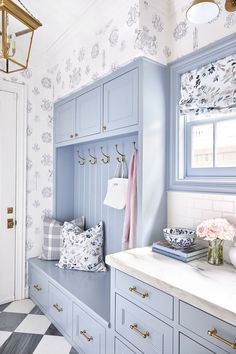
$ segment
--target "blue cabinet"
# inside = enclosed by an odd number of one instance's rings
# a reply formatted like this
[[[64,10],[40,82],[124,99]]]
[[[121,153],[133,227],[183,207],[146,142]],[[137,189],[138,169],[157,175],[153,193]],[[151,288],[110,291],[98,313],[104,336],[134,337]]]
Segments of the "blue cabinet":
[[[193,340],[186,336],[181,333],[180,332],[179,343],[179,354],[222,354],[226,354],[226,352],[217,347],[209,349],[208,348]]]
[[[75,111],[75,100],[71,100],[55,107],[55,143],[59,143],[64,142],[70,140],[74,138],[74,133]]]
[[[76,110],[75,131],[75,137],[83,137],[99,133],[101,129],[101,87],[98,87],[85,93],[80,96],[76,99]]]
[[[134,125],[138,123],[138,69],[134,69],[104,84],[104,120],[103,131],[109,131]]]

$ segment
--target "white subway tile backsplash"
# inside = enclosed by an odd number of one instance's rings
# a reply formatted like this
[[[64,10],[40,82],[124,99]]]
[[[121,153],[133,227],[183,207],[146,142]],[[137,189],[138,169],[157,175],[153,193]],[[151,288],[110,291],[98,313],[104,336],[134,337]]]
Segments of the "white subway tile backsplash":
[[[224,217],[230,222],[236,225],[236,194],[227,195],[221,194],[204,193],[172,192],[168,192],[168,227],[175,227],[180,226],[185,227],[196,228],[203,220],[207,219],[220,217]],[[226,261],[229,261],[228,254],[228,250],[231,244],[229,241],[224,249],[224,253]]]
[[[234,203],[229,201],[214,201],[213,204],[213,210],[218,211],[222,211],[224,213],[233,213],[234,211]]]

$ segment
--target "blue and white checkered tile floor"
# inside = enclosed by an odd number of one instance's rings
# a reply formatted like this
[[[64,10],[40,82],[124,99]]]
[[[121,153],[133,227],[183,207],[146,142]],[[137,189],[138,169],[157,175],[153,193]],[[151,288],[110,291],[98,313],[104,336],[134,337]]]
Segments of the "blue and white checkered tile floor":
[[[8,304],[0,305],[0,354],[50,354],[54,353],[61,354],[79,354],[67,341],[62,335],[33,302],[29,299],[20,301],[16,301]]]

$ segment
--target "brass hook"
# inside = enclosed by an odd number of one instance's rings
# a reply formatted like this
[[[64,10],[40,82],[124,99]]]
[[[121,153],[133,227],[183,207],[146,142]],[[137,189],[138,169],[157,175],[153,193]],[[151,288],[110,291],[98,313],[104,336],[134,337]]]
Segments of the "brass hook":
[[[105,164],[106,164],[110,162],[110,156],[105,154],[103,151],[103,147],[102,146],[100,147],[102,155],[106,158],[105,159],[103,158],[100,160]]]
[[[125,160],[125,154],[120,153],[118,150],[118,144],[115,144],[116,152],[121,156],[121,160],[119,157],[116,158],[119,163],[126,161]]]
[[[88,153],[89,155],[93,160],[94,161],[90,160],[88,161],[93,165],[97,164],[97,157],[92,155],[91,156],[90,149],[88,149]]]
[[[133,142],[134,150],[137,150],[136,146],[136,142],[134,140]]]
[[[80,165],[85,165],[86,161],[86,159],[81,156],[79,151],[78,149],[77,154],[79,159],[83,161],[81,162],[82,161],[78,161]]]

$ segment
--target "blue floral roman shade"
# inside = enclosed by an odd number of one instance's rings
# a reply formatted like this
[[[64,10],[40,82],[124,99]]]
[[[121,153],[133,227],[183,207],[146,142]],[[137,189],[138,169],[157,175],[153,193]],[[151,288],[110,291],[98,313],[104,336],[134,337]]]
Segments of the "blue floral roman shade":
[[[186,73],[181,76],[181,98],[179,104],[181,113],[187,115],[197,115],[211,112],[214,113],[223,113],[236,110],[236,54],[235,54]]]

